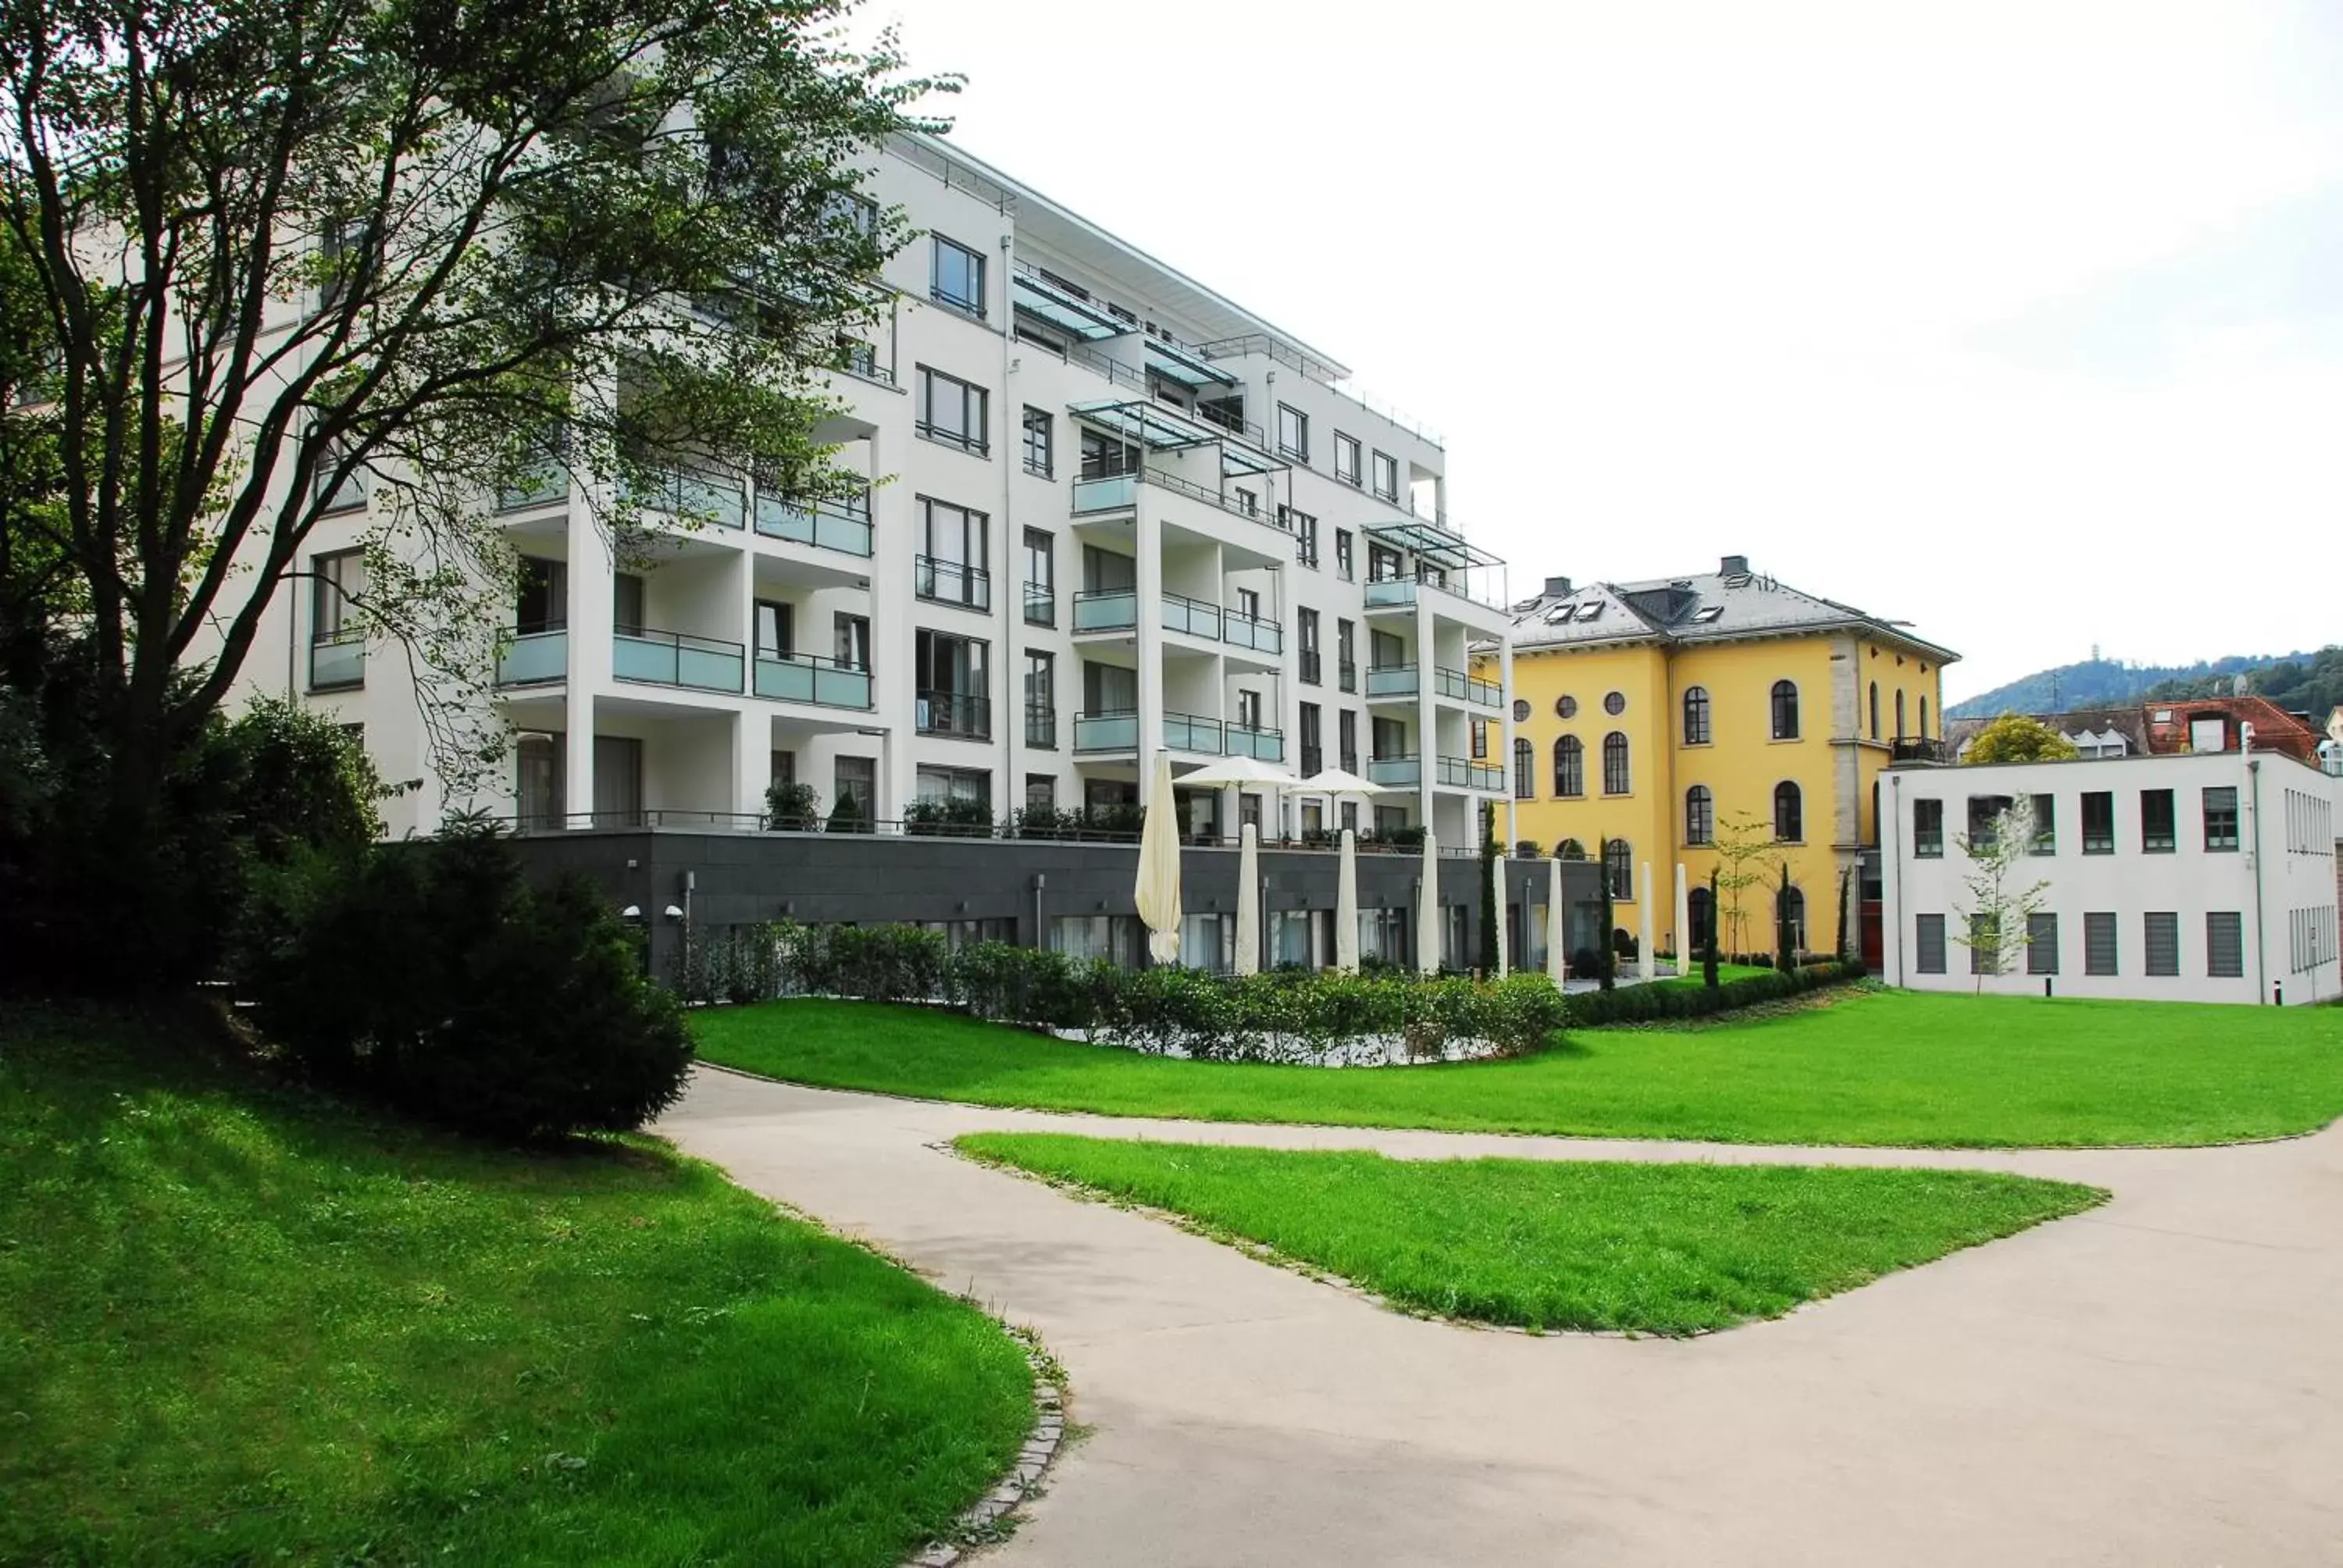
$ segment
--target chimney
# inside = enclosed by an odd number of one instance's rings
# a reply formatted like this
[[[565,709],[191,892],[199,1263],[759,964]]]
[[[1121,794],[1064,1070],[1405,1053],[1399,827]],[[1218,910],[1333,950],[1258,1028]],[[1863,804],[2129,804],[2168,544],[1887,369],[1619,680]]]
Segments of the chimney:
[[[1569,597],[1574,591],[1572,580],[1569,577],[1549,577],[1544,579],[1544,594],[1545,598],[1554,598]]]
[[[1721,576],[1747,576],[1750,572],[1748,558],[1745,555],[1728,555],[1722,558],[1720,568]]]

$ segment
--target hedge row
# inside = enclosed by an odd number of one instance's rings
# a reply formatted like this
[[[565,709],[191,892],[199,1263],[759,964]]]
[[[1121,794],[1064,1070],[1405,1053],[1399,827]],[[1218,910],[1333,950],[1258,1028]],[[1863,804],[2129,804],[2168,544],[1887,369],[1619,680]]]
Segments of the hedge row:
[[[1568,1023],[1582,1027],[1703,1016],[1785,998],[1820,988],[1861,980],[1868,971],[1858,960],[1829,960],[1783,971],[1773,971],[1725,981],[1713,990],[1702,985],[1651,984],[1621,987],[1614,990],[1583,992],[1568,998]]]

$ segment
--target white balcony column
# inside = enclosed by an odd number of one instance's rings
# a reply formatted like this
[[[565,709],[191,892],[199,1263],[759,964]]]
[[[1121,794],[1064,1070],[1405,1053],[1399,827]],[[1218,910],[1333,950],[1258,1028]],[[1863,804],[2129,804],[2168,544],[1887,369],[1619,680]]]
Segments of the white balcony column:
[[[916,502],[909,484],[875,485],[870,493],[872,532],[869,602],[872,710],[889,729],[879,748],[874,819],[895,819],[914,789],[912,748],[899,741],[915,731],[915,638],[919,605],[915,593],[915,558],[920,548]],[[888,474],[902,467],[893,457],[889,431],[883,426],[870,432],[870,473]]]
[[[1500,715],[1502,729],[1502,749],[1499,759],[1502,783],[1507,803],[1508,843],[1517,842],[1519,838],[1518,804],[1513,799],[1512,776],[1513,744],[1513,693],[1514,689],[1513,651],[1510,638],[1500,641]]]
[[[1642,980],[1648,982],[1656,978],[1656,960],[1654,949],[1654,907],[1656,889],[1653,865],[1648,859],[1641,863],[1640,933],[1639,970]]]
[[[567,578],[563,788],[564,809],[572,824],[590,825],[595,804],[594,730],[597,695],[611,688],[614,653],[614,545],[586,500],[581,476],[572,474],[567,527]]]
[[[1417,689],[1415,699],[1417,739],[1416,750],[1419,758],[1418,822],[1429,826],[1433,819],[1433,800],[1439,772],[1434,673],[1431,659],[1434,642],[1431,597],[1419,583],[1411,612],[1413,630],[1412,656],[1416,671]]]
[[[752,708],[735,716],[732,750],[733,776],[731,811],[743,816],[761,815],[771,774],[772,731],[770,717]]]
[[[1137,669],[1137,772],[1141,804],[1147,805],[1153,775],[1152,763],[1156,751],[1165,745],[1162,611],[1163,601],[1162,531],[1160,518],[1149,510],[1151,502],[1142,487],[1134,486],[1138,502],[1134,516],[1134,644]]]
[[[1685,865],[1679,860],[1674,867],[1674,930],[1672,934],[1672,943],[1677,954],[1677,974],[1682,975],[1688,973],[1692,931],[1689,915],[1688,887],[1688,872]]]

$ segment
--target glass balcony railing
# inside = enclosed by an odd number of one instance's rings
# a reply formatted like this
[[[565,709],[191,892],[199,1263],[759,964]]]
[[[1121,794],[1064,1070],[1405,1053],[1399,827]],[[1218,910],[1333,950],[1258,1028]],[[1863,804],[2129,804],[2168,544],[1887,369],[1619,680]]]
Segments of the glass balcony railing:
[[[1223,754],[1222,726],[1220,720],[1198,716],[1168,712],[1163,717],[1164,744],[1172,749],[1202,753],[1217,756]]]
[[[1267,653],[1276,653],[1282,649],[1282,628],[1278,623],[1230,610],[1223,613],[1222,639],[1231,645]]]
[[[1212,640],[1221,640],[1223,612],[1218,605],[1168,592],[1162,596],[1161,624],[1165,629]]]
[[[817,656],[760,651],[755,659],[754,691],[758,697],[845,709],[867,710],[872,707],[871,674],[868,669]]]
[[[1105,477],[1080,478],[1073,482],[1071,508],[1074,515],[1127,509],[1134,505],[1137,475],[1123,474]]]
[[[650,628],[626,628],[614,633],[612,675],[618,680],[734,693],[743,690],[744,648],[739,643]]]
[[[1247,729],[1240,725],[1229,725],[1224,731],[1225,752],[1231,756],[1248,756],[1262,761],[1282,763],[1285,754],[1284,735],[1280,729]]]
[[[1031,748],[1054,750],[1058,745],[1057,712],[1054,708],[1028,702],[1025,713],[1025,744]]]
[[[745,491],[738,482],[722,477],[679,469],[656,472],[627,486],[626,496],[635,507],[736,529],[746,526]]]
[[[1502,790],[1504,786],[1503,770],[1496,764],[1443,756],[1436,759],[1436,782],[1443,787],[1493,791]]]
[[[922,555],[915,558],[915,591],[920,598],[980,610],[990,609],[990,576],[984,568]]]
[[[1371,667],[1366,672],[1365,694],[1369,699],[1414,697],[1420,691],[1420,676],[1417,665]]]
[[[873,554],[872,531],[867,498],[859,507],[848,502],[826,499],[809,508],[760,494],[755,504],[755,528],[759,535],[814,546],[868,559]]]
[[[1435,690],[1441,697],[1495,709],[1503,706],[1502,689],[1498,685],[1469,676],[1465,672],[1442,667],[1435,667]]]
[[[1023,584],[1023,618],[1027,624],[1054,628],[1057,623],[1057,599],[1054,588],[1050,585],[1028,580]]]
[[[1139,717],[1134,710],[1076,714],[1073,728],[1073,749],[1074,752],[1135,751],[1138,746]]]
[[[365,641],[361,635],[347,632],[318,637],[311,644],[309,686],[314,690],[357,688],[364,685]]]
[[[498,510],[518,510],[568,501],[568,474],[558,459],[548,457],[537,461],[499,487],[497,493]]]
[[[1135,589],[1110,589],[1077,593],[1073,596],[1071,631],[1075,633],[1132,630],[1137,625],[1137,597]]]
[[[980,695],[932,689],[918,693],[916,720],[920,733],[981,740],[990,739],[990,699]]]
[[[1353,658],[1342,658],[1338,661],[1338,689],[1344,692],[1355,693],[1357,689],[1358,666]]]
[[[557,628],[518,634],[498,659],[496,679],[498,686],[517,686],[561,682],[566,677],[567,651],[567,628]]]
[[[1418,757],[1411,755],[1372,759],[1368,763],[1366,777],[1373,783],[1389,787],[1412,788],[1420,786],[1422,779],[1421,760]]]
[[[1416,602],[1417,583],[1412,578],[1395,578],[1370,581],[1364,588],[1364,605],[1367,609],[1410,608]]]

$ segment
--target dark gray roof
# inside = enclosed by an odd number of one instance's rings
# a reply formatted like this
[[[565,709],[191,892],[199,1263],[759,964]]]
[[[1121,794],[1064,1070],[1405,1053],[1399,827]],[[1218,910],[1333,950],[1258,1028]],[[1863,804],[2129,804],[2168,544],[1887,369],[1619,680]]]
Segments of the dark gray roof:
[[[1907,628],[1839,602],[1804,592],[1762,574],[1735,571],[1626,583],[1592,582],[1566,594],[1545,594],[1513,606],[1513,642],[1516,650],[1656,641],[1689,643],[1821,630],[1849,629],[1912,648],[1947,664],[1959,655],[1919,638]]]

